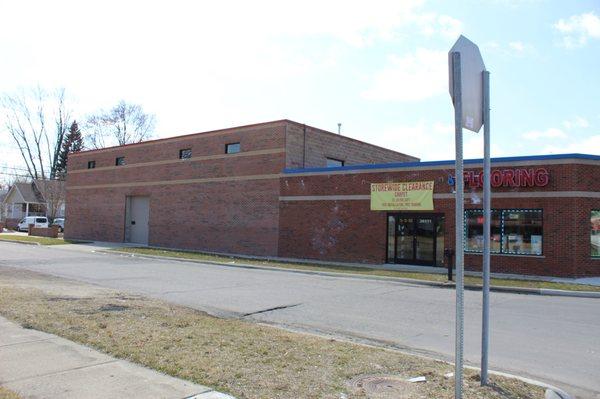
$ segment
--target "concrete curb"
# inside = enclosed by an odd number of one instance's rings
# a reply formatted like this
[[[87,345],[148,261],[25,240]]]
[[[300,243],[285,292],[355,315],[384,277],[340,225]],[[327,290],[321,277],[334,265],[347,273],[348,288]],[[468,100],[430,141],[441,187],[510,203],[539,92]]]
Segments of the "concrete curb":
[[[211,392],[207,392],[188,397],[184,398],[185,399],[236,399],[235,397],[220,392],[214,391],[209,391]]]
[[[489,373],[493,375],[502,376],[507,378],[511,378],[519,380],[529,384],[538,386],[546,389],[547,391],[545,397],[548,398],[548,390],[555,394],[555,397],[562,399],[574,399],[571,395],[559,388],[549,384],[533,379],[512,374],[508,373],[490,370]],[[465,367],[477,370],[481,370],[479,368],[469,366],[465,366]]]
[[[1,240],[0,238],[0,242],[7,242],[20,244],[31,245],[41,245],[41,244],[37,242],[27,241],[23,241],[6,239],[2,238]]]
[[[447,283],[406,278],[397,277],[364,275],[353,273],[319,271],[254,265],[242,263],[232,263],[204,260],[200,260],[157,255],[141,254],[137,254],[116,250],[94,250],[93,252],[100,253],[125,255],[133,257],[156,259],[162,259],[203,264],[209,264],[248,269],[254,269],[315,275],[321,275],[331,277],[343,277],[368,280],[381,281],[393,281],[403,283],[440,288],[454,288],[456,283]],[[600,292],[584,291],[572,291],[552,289],[517,287],[491,286],[491,291],[498,292],[533,295],[570,297],[585,298],[600,298]],[[481,291],[482,287],[475,285],[465,285],[465,289],[475,291]]]

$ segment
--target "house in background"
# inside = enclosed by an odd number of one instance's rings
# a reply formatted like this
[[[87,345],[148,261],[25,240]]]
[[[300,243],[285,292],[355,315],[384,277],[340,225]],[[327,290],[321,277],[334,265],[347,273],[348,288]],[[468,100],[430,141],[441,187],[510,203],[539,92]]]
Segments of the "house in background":
[[[51,219],[59,217],[64,217],[65,211],[65,189],[64,182],[60,181],[52,181],[34,180],[33,182],[19,183],[15,183],[6,194],[2,202],[2,215],[6,225],[9,228],[13,228],[18,224],[20,220],[28,216],[46,216]]]
[[[6,212],[4,204],[4,200],[6,196],[8,191],[6,190],[0,189],[0,222],[4,221],[5,219],[5,214]]]

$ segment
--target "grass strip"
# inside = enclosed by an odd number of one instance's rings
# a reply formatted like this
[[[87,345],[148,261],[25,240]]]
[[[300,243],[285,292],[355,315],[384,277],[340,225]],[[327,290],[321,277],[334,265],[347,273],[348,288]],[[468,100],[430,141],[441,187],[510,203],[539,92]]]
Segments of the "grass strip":
[[[231,264],[244,264],[311,271],[319,271],[377,276],[404,278],[444,283],[448,282],[446,274],[384,270],[366,267],[358,267],[300,263],[272,261],[238,257],[225,256],[195,252],[159,249],[155,248],[126,247],[112,249],[112,251],[144,255],[165,256],[186,259],[207,261]],[[491,278],[491,286],[543,289],[551,289],[575,291],[593,291],[600,292],[600,286],[554,282],[495,278]],[[465,276],[465,284],[480,286],[482,282],[481,277]]]
[[[116,357],[129,360],[171,375],[206,385],[240,398],[322,398],[331,399],[368,397],[362,388],[352,388],[349,381],[358,376],[391,374],[405,379],[424,375],[428,382],[411,384],[401,397],[408,399],[419,398],[452,398],[454,394],[453,379],[444,377],[454,366],[441,362],[403,354],[396,351],[292,332],[239,319],[220,319],[199,311],[152,299],[18,269],[0,268],[0,314],[28,328],[44,331],[93,347]],[[467,370],[465,378],[465,398],[543,398],[543,389],[514,379],[492,376],[490,387],[480,387],[477,373]]]
[[[41,245],[57,245],[72,244],[83,243],[82,241],[72,240],[66,240],[62,238],[56,238],[33,236],[15,235],[7,234],[2,234],[0,237],[0,241],[4,241],[15,242],[13,241],[26,242],[37,243]]]

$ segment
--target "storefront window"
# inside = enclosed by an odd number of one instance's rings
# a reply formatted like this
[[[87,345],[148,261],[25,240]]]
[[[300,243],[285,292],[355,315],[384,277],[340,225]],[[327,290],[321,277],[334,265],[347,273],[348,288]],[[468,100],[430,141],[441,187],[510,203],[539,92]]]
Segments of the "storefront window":
[[[505,210],[492,210],[491,229],[491,253],[498,253],[526,255],[542,255],[543,221],[542,210],[505,209]],[[483,210],[466,210],[465,215],[465,252],[483,252]]]
[[[470,252],[483,252],[483,225],[484,219],[483,214],[483,210],[467,210],[465,216],[466,235],[465,246],[465,251]],[[492,253],[500,253],[501,233],[501,210],[492,210],[491,212],[492,216],[490,229],[491,231],[491,247],[490,249]]]
[[[512,254],[542,255],[542,210],[503,210],[503,241],[502,252]]]
[[[600,210],[591,210],[591,231],[590,235],[591,245],[591,256],[593,257],[600,258]]]

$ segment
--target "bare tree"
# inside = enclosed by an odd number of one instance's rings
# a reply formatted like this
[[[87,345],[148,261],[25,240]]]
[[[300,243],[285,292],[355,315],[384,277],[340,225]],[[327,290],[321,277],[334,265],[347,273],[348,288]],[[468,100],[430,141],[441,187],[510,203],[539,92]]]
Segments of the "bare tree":
[[[88,146],[95,149],[115,145],[121,145],[143,141],[151,137],[155,126],[155,115],[145,113],[140,105],[126,103],[125,101],[121,101],[109,111],[101,111],[88,117],[87,124],[87,132],[86,139]]]
[[[59,89],[56,94],[56,100],[55,119],[54,117],[56,137],[54,141],[54,147],[51,155],[50,162],[51,167],[50,172],[50,179],[55,179],[59,170],[60,153],[65,137],[66,133],[69,128],[70,122],[70,116],[65,106],[65,89]]]
[[[29,175],[33,179],[55,178],[58,154],[68,125],[69,114],[65,105],[65,89],[58,90],[50,95],[39,87],[30,91],[21,90],[18,94],[5,94],[0,99],[0,105],[5,118],[5,127],[19,150]],[[56,126],[49,132],[48,126]]]
[[[46,202],[46,213],[49,218],[53,219],[60,216],[64,216],[61,212],[64,208],[66,198],[65,185],[64,181],[54,180],[37,180],[34,181],[36,189],[42,194]]]

